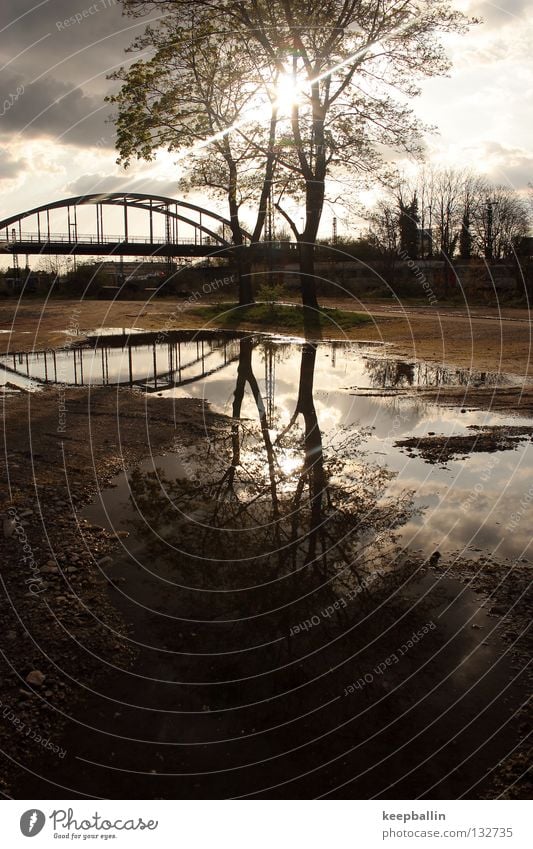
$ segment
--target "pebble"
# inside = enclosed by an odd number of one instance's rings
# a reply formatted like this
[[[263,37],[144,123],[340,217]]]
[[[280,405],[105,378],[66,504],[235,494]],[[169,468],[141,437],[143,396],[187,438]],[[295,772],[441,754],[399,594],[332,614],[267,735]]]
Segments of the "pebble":
[[[3,533],[5,538],[9,538],[12,537],[15,530],[16,524],[14,519],[4,519],[3,524]]]
[[[41,671],[37,670],[32,670],[26,677],[27,683],[34,686],[42,686],[46,677]]]

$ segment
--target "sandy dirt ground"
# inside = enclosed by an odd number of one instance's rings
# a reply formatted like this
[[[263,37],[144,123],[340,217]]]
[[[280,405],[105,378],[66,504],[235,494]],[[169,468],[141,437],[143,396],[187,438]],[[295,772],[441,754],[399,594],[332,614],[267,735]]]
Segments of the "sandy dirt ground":
[[[455,306],[400,305],[390,302],[360,302],[355,299],[327,300],[326,305],[369,314],[372,320],[349,333],[350,339],[387,343],[387,353],[403,358],[425,360],[451,366],[513,375],[512,385],[496,389],[471,387],[424,392],[424,396],[448,404],[513,411],[527,416],[533,413],[532,327],[529,310],[478,306],[468,309]],[[153,301],[111,301],[33,300],[19,304],[10,300],[0,304],[0,351],[28,351],[61,346],[101,327],[157,329],[200,328],[206,325],[189,311],[187,302],[177,299]],[[330,338],[339,338],[339,334],[332,325]]]

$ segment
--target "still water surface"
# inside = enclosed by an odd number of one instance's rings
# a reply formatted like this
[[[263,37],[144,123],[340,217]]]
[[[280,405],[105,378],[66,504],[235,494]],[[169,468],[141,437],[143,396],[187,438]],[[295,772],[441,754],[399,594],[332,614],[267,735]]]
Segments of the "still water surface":
[[[523,513],[533,466],[533,445],[526,440],[513,449],[494,454],[478,453],[440,465],[430,465],[419,456],[408,456],[394,442],[412,436],[467,434],[469,426],[532,423],[526,419],[441,405],[419,398],[419,389],[452,386],[496,386],[513,382],[511,376],[451,368],[420,362],[394,360],[383,346],[361,343],[318,343],[310,388],[320,431],[330,440],[344,429],[362,429],[366,433],[362,447],[365,459],[395,472],[387,490],[391,494],[413,490],[415,507],[423,508],[423,514],[411,518],[402,530],[404,543],[429,554],[437,549],[444,553],[465,551],[475,558],[481,551],[505,559],[531,556],[529,522],[523,521],[510,531],[508,527],[512,513]],[[54,352],[3,355],[0,359],[4,380],[35,388],[46,384],[134,386],[155,397],[190,397],[206,399],[214,409],[232,416],[239,366],[242,361],[242,336],[229,333],[132,333],[127,330],[115,335],[99,334],[83,344]],[[300,340],[256,335],[247,338],[251,369],[257,385],[267,425],[273,439],[284,430],[295,409],[300,381],[303,344]],[[162,468],[168,475],[183,474],[183,458],[172,453],[147,460],[145,466]],[[238,413],[243,420],[258,421],[258,400],[247,384]],[[121,519],[115,508],[114,522]],[[127,514],[127,483],[124,510]]]

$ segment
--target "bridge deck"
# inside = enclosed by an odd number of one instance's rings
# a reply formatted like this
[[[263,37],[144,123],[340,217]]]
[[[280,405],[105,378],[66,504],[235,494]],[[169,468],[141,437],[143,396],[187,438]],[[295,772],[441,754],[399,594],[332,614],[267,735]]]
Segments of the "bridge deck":
[[[30,240],[26,241],[0,242],[0,254],[8,255],[12,254],[33,255],[39,254],[52,255],[117,256],[176,257],[185,257],[226,256],[231,252],[231,248],[219,245],[209,244],[196,244],[192,242],[173,243],[138,241],[99,242],[95,241],[78,242],[58,241],[45,241]]]

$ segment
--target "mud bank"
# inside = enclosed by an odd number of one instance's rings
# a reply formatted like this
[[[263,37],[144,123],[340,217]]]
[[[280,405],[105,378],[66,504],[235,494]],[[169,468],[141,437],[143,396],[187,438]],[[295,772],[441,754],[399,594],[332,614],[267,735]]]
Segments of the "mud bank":
[[[4,430],[2,460],[0,469],[2,530],[0,534],[0,572],[3,585],[0,603],[3,627],[0,633],[1,667],[0,744],[4,753],[0,776],[4,793],[10,793],[10,779],[19,763],[27,770],[39,762],[41,771],[52,772],[66,752],[59,744],[62,725],[74,702],[87,696],[96,678],[112,674],[115,665],[129,666],[135,654],[127,641],[128,625],[110,600],[105,565],[121,545],[120,537],[80,518],[79,510],[104,488],[119,470],[181,438],[184,444],[216,420],[202,403],[185,399],[175,403],[161,399],[154,402],[134,392],[101,388],[96,390],[44,391],[37,397],[30,394],[7,396],[3,399]]]

